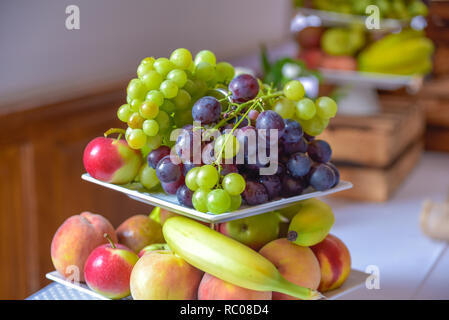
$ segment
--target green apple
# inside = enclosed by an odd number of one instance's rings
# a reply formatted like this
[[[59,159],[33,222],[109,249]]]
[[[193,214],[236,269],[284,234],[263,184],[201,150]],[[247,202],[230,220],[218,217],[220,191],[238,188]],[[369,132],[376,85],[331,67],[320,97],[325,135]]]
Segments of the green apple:
[[[277,238],[278,238],[281,218],[278,212],[270,212],[246,218],[231,221],[220,224],[218,228],[218,231],[225,235],[238,241],[250,247],[255,250],[258,250],[267,243]]]

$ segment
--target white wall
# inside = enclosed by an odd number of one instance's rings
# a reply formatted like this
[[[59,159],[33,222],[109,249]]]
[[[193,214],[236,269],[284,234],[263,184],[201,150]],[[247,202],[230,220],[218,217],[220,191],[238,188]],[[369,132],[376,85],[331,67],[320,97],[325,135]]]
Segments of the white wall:
[[[289,0],[103,0],[0,0],[0,102],[3,101],[75,88],[80,89],[91,85],[132,76],[140,60],[146,56],[166,56],[176,47],[185,47],[195,52],[206,48],[214,51],[221,58],[229,58],[257,49],[261,42],[269,43],[280,40],[288,35]],[[66,14],[65,7],[71,4],[79,5],[80,11],[80,30],[68,31],[65,27]]]

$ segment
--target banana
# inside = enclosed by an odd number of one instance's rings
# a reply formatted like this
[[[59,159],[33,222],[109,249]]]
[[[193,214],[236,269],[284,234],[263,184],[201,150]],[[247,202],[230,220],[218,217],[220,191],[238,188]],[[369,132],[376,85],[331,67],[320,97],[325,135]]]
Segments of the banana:
[[[432,54],[434,49],[433,44],[429,39],[423,38],[417,38],[408,40],[381,53],[375,52],[373,55],[369,50],[359,56],[360,67],[365,71],[377,70],[380,68],[385,69],[407,65],[411,63],[419,61],[426,58]]]
[[[406,30],[398,34],[393,34],[386,36],[361,52],[358,57],[358,67],[359,71],[387,73],[396,74],[422,74],[426,73],[432,68],[428,66],[428,61],[434,50],[434,45],[429,39],[425,38],[421,32],[410,30]]]
[[[312,246],[322,241],[326,237],[334,223],[335,219],[331,207],[322,201],[317,200],[311,201],[303,205],[298,212],[293,218],[290,223],[287,236],[287,239],[301,246]]]
[[[257,291],[274,291],[284,293],[302,299],[318,299],[322,297],[319,292],[293,284],[282,277],[276,268],[271,262],[255,251],[244,245],[197,222],[184,217],[175,217],[166,221],[163,227],[163,233],[166,241],[171,249],[190,264],[199,269],[232,284]]]

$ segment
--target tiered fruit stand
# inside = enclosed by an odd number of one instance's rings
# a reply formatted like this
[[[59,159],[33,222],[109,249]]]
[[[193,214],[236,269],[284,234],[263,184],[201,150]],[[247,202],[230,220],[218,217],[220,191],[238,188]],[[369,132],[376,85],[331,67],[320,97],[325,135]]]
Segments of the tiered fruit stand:
[[[352,188],[352,183],[345,181],[340,181],[338,185],[327,191],[315,191],[306,189],[304,193],[300,195],[287,198],[278,199],[261,205],[253,206],[243,206],[238,210],[218,215],[208,213],[204,213],[179,205],[176,196],[166,194],[162,192],[148,192],[138,183],[133,183],[126,185],[117,185],[103,182],[92,177],[87,173],[82,175],[82,179],[89,182],[97,184],[103,187],[123,193],[131,198],[152,206],[157,206],[177,213],[193,219],[209,223],[213,229],[215,224],[260,214],[283,208],[302,200],[329,195],[338,192]],[[367,275],[363,272],[352,269],[350,275],[343,285],[339,288],[326,293],[326,299],[336,299],[362,286],[366,279]],[[47,278],[53,281],[63,285],[68,289],[73,289],[91,296],[95,299],[108,300],[109,299],[93,291],[85,283],[76,283],[66,279],[56,271],[45,274]],[[132,297],[126,297],[127,301]]]

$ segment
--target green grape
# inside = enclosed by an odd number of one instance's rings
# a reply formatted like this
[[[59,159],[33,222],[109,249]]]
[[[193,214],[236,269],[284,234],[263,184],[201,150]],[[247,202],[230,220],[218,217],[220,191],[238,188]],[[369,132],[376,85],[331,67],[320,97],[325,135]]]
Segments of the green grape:
[[[150,64],[152,67],[156,59],[153,57],[147,57],[143,59],[140,64],[142,65],[149,64]]]
[[[157,121],[152,119],[148,119],[150,120],[145,120],[143,123],[142,128],[144,132],[147,136],[155,136],[159,131],[159,125]]]
[[[138,129],[142,128],[143,123],[145,119],[137,112],[134,112],[129,118],[127,123],[129,127],[130,127],[133,129]]]
[[[220,136],[217,138],[214,147],[215,156],[216,154],[218,159],[220,156],[225,159],[230,159],[232,158],[238,153],[239,149],[239,143],[236,137],[229,133],[228,134],[224,134]],[[220,154],[221,150],[223,152]]]
[[[141,80],[137,79],[132,79],[129,83],[127,89],[127,95],[132,99],[139,99],[143,100],[146,94],[147,90],[146,86],[144,84]]]
[[[221,189],[217,189],[210,191],[207,196],[207,205],[208,211],[214,214],[220,214],[225,212],[229,210],[231,205],[231,200],[230,196],[225,190]]]
[[[159,108],[155,103],[150,101],[145,101],[140,107],[139,112],[142,117],[146,119],[153,119],[157,116],[159,112]]]
[[[242,202],[242,198],[241,195],[238,195],[234,196],[230,196],[231,200],[230,211],[232,211],[236,210],[240,208]]]
[[[165,111],[166,112],[170,114],[175,110],[175,104],[171,101],[167,99],[165,99],[164,102],[160,108],[160,109]]]
[[[196,182],[197,173],[199,172],[200,168],[201,167],[195,167],[191,169],[190,169],[185,178],[185,183],[188,188],[193,191],[196,191],[199,187]]]
[[[284,94],[288,99],[292,100],[297,101],[303,98],[305,94],[305,91],[303,86],[300,81],[296,80],[292,80],[285,84],[285,85],[283,90]]]
[[[162,77],[166,77],[166,76],[170,71],[174,69],[174,66],[172,62],[166,58],[164,57],[156,59],[156,60],[153,65],[153,67]]]
[[[203,50],[199,52],[198,52],[196,56],[195,57],[195,62],[194,60],[195,65],[197,65],[203,62],[207,63],[213,66],[215,66],[216,62],[216,58],[213,52],[212,52],[208,50]]]
[[[143,102],[142,100],[138,99],[133,99],[130,104],[131,110],[135,111],[133,112],[138,112],[140,107]]]
[[[208,90],[208,89],[207,85],[205,81],[200,79],[195,79],[194,82],[197,89],[195,97],[202,97]]]
[[[285,119],[289,119],[293,118],[295,111],[295,106],[293,102],[292,101],[285,98],[279,98],[281,99],[277,100],[273,109],[276,113],[278,113],[281,117]]]
[[[216,78],[218,82],[222,83],[226,83],[232,80],[235,74],[235,72],[234,68],[230,63],[226,62],[219,62],[216,66]]]
[[[131,103],[133,99],[131,97],[127,96],[126,99],[127,103],[130,104],[131,104]]]
[[[147,137],[143,131],[142,129],[133,129],[130,133],[128,137],[127,141],[130,147],[134,149],[139,149],[143,147],[146,143],[147,141]]]
[[[117,117],[123,122],[128,122],[128,121],[130,117],[133,113],[129,104],[125,104],[120,107],[119,108],[117,112]]]
[[[196,65],[195,71],[195,75],[198,79],[206,81],[211,80],[215,77],[215,67],[212,65],[206,62],[200,62],[200,63]]]
[[[324,96],[319,98],[316,101],[316,112],[318,116],[324,119],[328,119],[333,117],[336,115],[338,107],[337,106],[336,102],[332,99]]]
[[[315,116],[316,112],[316,108],[315,104],[312,100],[307,98],[302,99],[296,103],[296,116],[300,119],[305,120],[309,120],[313,118]]]
[[[229,195],[234,196],[240,195],[245,189],[246,185],[246,183],[244,179],[240,174],[236,173],[229,173],[223,178],[222,185],[225,191],[229,193]]]
[[[185,90],[184,89],[180,89],[178,92],[177,96],[173,99],[173,101],[176,107],[176,109],[180,110],[184,110],[185,109],[189,106],[191,101],[191,97],[189,93]]]
[[[137,72],[138,78],[141,79],[142,79],[143,75],[153,70],[153,64],[155,60],[153,57],[148,57],[144,59],[143,59],[138,67]]]
[[[188,78],[183,88],[185,90],[192,96],[194,96],[195,95],[198,88],[196,86],[195,82],[193,80],[189,79]]]
[[[154,188],[160,184],[160,183],[157,177],[155,169],[151,168],[148,164],[149,163],[145,163],[141,168],[139,172],[139,179],[140,183],[147,189],[150,190]]]
[[[152,90],[150,91],[149,91],[146,97],[146,100],[155,103],[159,108],[164,102],[164,95],[158,90]]]
[[[207,204],[207,198],[209,191],[210,190],[206,189],[200,188],[195,191],[192,197],[192,203],[195,209],[199,211],[204,213],[208,211]]]
[[[163,80],[163,78],[157,71],[153,70],[152,70],[147,73],[145,73],[142,77],[142,81],[148,90],[154,90],[158,89]]]
[[[187,124],[192,124],[193,120],[192,113],[190,112],[177,112],[173,119],[176,126],[176,127],[180,128]]]
[[[197,185],[201,188],[207,189],[211,189],[217,184],[219,176],[217,171],[215,167],[211,165],[205,165],[201,167],[197,174],[196,181]]]
[[[316,116],[309,120],[303,120],[299,119],[299,121],[301,125],[306,133],[312,136],[316,136],[322,133],[327,126],[329,122],[329,119],[323,119],[319,117],[316,114]]]
[[[170,57],[170,61],[178,68],[183,69],[188,69],[188,68],[192,62],[192,56],[189,50],[188,50],[184,48],[180,48],[173,51]]]
[[[156,134],[158,135],[152,136],[147,138],[147,145],[150,150],[152,150],[156,149],[160,147],[162,143],[162,137],[160,134]]]
[[[125,132],[125,139],[127,140],[130,133],[133,129],[134,128],[128,127]]]
[[[162,132],[163,132],[170,128],[170,118],[168,114],[164,111],[163,110],[159,110],[159,112],[156,118],[155,119],[157,122],[159,126],[159,130]]]
[[[165,98],[169,99],[173,98],[177,95],[178,91],[178,87],[174,81],[170,80],[166,80],[162,82],[160,86],[160,90],[163,94]]]
[[[178,69],[174,69],[168,73],[167,78],[169,80],[171,80],[175,82],[179,88],[183,88],[186,83],[187,79],[187,74],[182,70]]]

